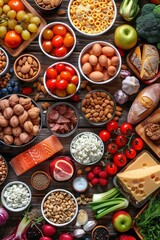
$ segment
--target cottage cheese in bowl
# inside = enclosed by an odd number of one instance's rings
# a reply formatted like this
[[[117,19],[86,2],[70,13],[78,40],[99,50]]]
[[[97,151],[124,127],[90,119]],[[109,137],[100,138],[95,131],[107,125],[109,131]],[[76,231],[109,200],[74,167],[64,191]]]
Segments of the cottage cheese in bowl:
[[[70,146],[70,150],[71,154],[74,159],[74,160],[83,165],[90,165],[94,164],[99,161],[102,157],[104,152],[104,145],[102,141],[97,134],[90,132],[85,132],[78,134],[72,141]]]

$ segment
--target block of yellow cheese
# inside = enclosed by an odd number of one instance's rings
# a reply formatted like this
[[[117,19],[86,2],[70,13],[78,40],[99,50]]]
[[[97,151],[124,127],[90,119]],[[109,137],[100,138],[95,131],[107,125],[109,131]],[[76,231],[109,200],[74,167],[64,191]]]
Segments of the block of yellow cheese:
[[[136,201],[140,202],[144,199],[146,198],[152,193],[160,187],[160,165],[155,165],[157,166],[151,166],[149,167],[136,169],[122,172],[118,173],[117,176],[122,183],[125,187],[131,194],[136,200]]]
[[[152,166],[158,165],[158,163],[151,154],[146,151],[143,152],[137,156],[137,158],[131,163],[126,167],[125,171],[133,170],[135,169],[144,168]]]

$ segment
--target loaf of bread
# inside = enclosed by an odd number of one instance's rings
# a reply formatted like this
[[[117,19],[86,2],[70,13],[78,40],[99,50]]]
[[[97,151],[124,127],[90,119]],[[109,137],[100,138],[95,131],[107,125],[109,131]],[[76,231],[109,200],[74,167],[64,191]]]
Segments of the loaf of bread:
[[[159,61],[160,59],[159,54],[157,49],[154,45],[148,44],[144,44],[144,45],[136,47],[133,53],[130,58],[130,60],[133,65],[138,71],[141,79],[146,80],[152,79],[153,78],[157,75],[158,71]]]
[[[156,107],[160,99],[160,83],[156,83],[143,89],[137,96],[132,104],[127,117],[127,121],[131,123],[131,124],[135,124],[141,121],[149,115]]]

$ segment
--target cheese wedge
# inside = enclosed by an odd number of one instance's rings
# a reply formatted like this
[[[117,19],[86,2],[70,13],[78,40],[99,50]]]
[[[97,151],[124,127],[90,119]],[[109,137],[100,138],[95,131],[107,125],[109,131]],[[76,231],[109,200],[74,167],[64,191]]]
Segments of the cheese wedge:
[[[138,156],[134,162],[129,164],[129,166],[124,170],[127,171],[141,168],[151,167],[149,166],[154,166],[158,165],[158,164],[150,154],[146,152],[143,152],[142,154]]]
[[[133,170],[125,171],[117,174],[117,176],[121,182],[122,182],[125,187],[138,202],[139,202],[146,198],[147,197],[157,189],[160,187],[160,165],[155,165],[157,166],[152,166],[145,168],[141,168]]]

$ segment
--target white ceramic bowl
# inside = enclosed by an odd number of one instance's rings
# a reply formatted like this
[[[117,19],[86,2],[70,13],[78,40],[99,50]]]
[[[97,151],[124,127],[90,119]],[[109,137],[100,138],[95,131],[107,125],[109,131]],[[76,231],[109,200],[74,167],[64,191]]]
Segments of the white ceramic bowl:
[[[81,50],[78,60],[78,65],[80,72],[85,79],[94,84],[95,84],[99,85],[108,83],[112,81],[116,78],[119,73],[121,69],[122,62],[121,57],[117,49],[111,44],[107,42],[103,41],[96,41],[92,42],[87,45]],[[88,53],[88,51],[92,48],[94,44],[98,44],[97,43],[101,45],[102,47],[106,46],[111,47],[113,48],[115,52],[115,56],[117,56],[119,60],[119,64],[116,68],[117,70],[115,75],[111,77],[107,80],[99,81],[94,81],[92,80],[88,77],[87,76],[82,70],[82,65],[81,60],[84,54]]]
[[[55,189],[51,191],[46,194],[43,199],[41,205],[41,211],[44,218],[49,224],[59,227],[61,227],[65,226],[69,224],[76,218],[78,211],[78,204],[76,199],[72,193],[67,190],[63,189]],[[44,212],[44,204],[45,202],[51,194],[55,194],[55,192],[59,192],[59,193],[61,192],[65,194],[70,195],[73,200],[75,204],[75,210],[72,217],[69,221],[66,221],[66,217],[64,217],[64,222],[62,223],[56,223],[49,220],[49,219]],[[63,209],[62,204],[61,202],[58,202],[58,206],[56,207],[62,207],[62,211],[61,209],[62,212],[64,208]],[[57,197],[57,201],[61,200],[61,199]],[[60,216],[61,218],[62,214],[61,212]],[[58,211],[57,214],[58,216]],[[73,206],[72,207],[73,209]]]
[[[70,152],[74,160],[80,164],[85,165],[92,165],[98,162],[103,157],[104,151],[104,146],[103,142],[100,137],[96,134],[92,132],[82,132],[74,137],[70,145]]]
[[[79,90],[81,82],[81,79],[80,74],[76,67],[71,64],[67,62],[58,62],[56,63],[55,63],[49,66],[47,69],[51,67],[55,67],[57,64],[61,63],[67,65],[71,67],[75,70],[76,74],[77,75],[79,80],[77,85],[76,88],[76,92],[74,94],[70,94],[63,97],[57,96],[57,95],[52,93],[48,88],[46,84],[47,79],[46,72],[47,71],[45,71],[43,79],[44,79],[44,86],[49,95],[53,97],[54,98],[58,99],[59,100],[63,100],[67,99],[71,97]]]
[[[1,201],[3,206],[10,211],[15,212],[19,212],[25,210],[29,205],[31,201],[31,197],[32,197],[31,191],[27,184],[23,183],[25,182],[17,181],[11,181],[13,182],[9,182],[3,189],[1,193]],[[6,190],[10,188],[12,186],[15,185],[17,187],[23,186],[23,188],[27,190],[28,196],[28,200],[24,206],[19,207],[15,207],[15,208],[11,206],[9,206],[9,204],[6,200],[5,194]],[[20,191],[20,190],[16,192],[18,193],[15,193],[15,199],[17,199],[20,192]],[[25,198],[26,199],[25,196],[22,202],[24,203]],[[11,196],[10,199],[12,199]],[[20,203],[19,204],[20,206]]]
[[[9,65],[9,58],[7,53],[4,49],[0,47],[0,51],[3,52],[6,58],[6,64],[4,68],[0,73],[0,76],[2,76],[7,72]]]
[[[94,10],[96,14],[99,14],[99,10],[103,15],[103,9],[102,7],[100,11],[98,6],[97,8],[95,5],[94,9],[90,9],[85,5],[86,3],[80,3],[83,1],[77,1],[81,6],[77,11],[76,7],[76,3],[75,5],[72,5],[73,2],[76,2],[76,0],[70,0],[69,4],[68,5],[68,17],[71,24],[77,32],[81,33],[82,34],[87,37],[93,37],[101,35],[107,32],[113,25],[116,19],[117,15],[117,8],[114,0],[111,0],[113,4],[112,10],[113,9],[114,11],[113,18],[112,16],[111,21],[108,26],[100,31],[99,30],[93,33],[88,33],[82,30],[80,30],[79,26],[76,27],[74,22],[72,20],[71,11],[79,13],[76,15],[75,13],[74,20],[76,20],[77,24],[81,24],[81,22],[87,22],[94,12],[92,11]],[[101,22],[103,21],[106,23],[107,23],[107,19],[106,21],[107,16],[105,14],[106,9],[105,11],[104,9],[104,16],[106,17],[101,17],[100,21],[99,19],[99,23],[100,25],[96,27],[98,28],[102,27],[102,23],[103,25],[105,24]],[[93,18],[92,25],[97,20],[97,17],[96,17],[94,18]],[[110,12],[109,10],[111,6],[107,6],[108,10],[108,12]],[[83,12],[79,12],[81,11],[84,11],[84,14],[85,16],[83,20]],[[92,27],[90,27],[93,31],[93,25],[90,26]],[[106,4],[103,2],[101,1],[102,4]],[[86,25],[82,25],[82,27],[87,25],[85,24]],[[88,1],[86,1],[89,5]],[[98,10],[96,13],[96,9]],[[92,4],[91,4],[92,6],[94,5]],[[73,7],[73,11],[72,9]],[[89,19],[86,19],[87,18]]]
[[[40,48],[45,55],[54,60],[62,60],[70,56],[72,53],[76,45],[76,36],[74,32],[70,26],[65,23],[61,22],[57,22],[59,21],[55,22],[52,22],[46,25],[41,31],[39,35],[39,40],[38,38]],[[45,51],[42,46],[43,33],[45,29],[51,29],[56,25],[57,25],[60,24],[64,26],[67,30],[67,31],[71,33],[74,38],[74,43],[70,50],[69,50],[67,54],[61,57],[53,56]]]

